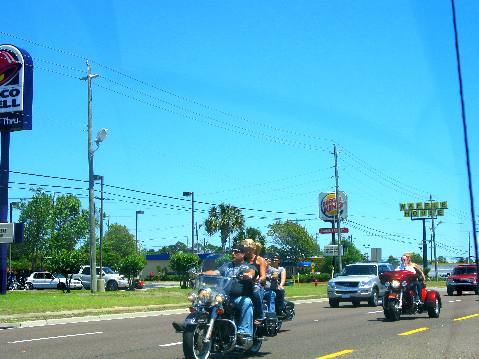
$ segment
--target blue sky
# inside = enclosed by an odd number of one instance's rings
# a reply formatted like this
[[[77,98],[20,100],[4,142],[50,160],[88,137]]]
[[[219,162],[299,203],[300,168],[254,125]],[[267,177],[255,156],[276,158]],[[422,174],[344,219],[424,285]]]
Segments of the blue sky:
[[[111,222],[124,224],[135,233],[135,210],[145,210],[139,219],[138,236],[144,247],[153,249],[191,237],[191,201],[181,196],[183,191],[195,191],[196,221],[203,223],[211,204],[225,202],[245,209],[246,224],[265,232],[275,218],[299,220],[313,236],[319,228],[329,226],[318,218],[318,193],[334,191],[333,144],[339,146],[339,186],[349,195],[349,231],[361,251],[380,246],[385,257],[409,250],[418,252],[422,236],[421,224],[402,217],[398,203],[433,199],[450,203],[437,233],[438,255],[451,256],[465,254],[471,229],[467,177],[450,0],[393,2],[375,1],[265,1],[150,1],[134,4],[122,0],[93,3],[55,1],[41,2],[19,1],[2,20],[0,43],[17,45],[29,51],[35,63],[34,84],[33,130],[11,134],[10,170],[42,176],[11,173],[10,200],[31,196],[25,189],[39,183],[47,190],[81,195],[87,208],[87,164],[87,86],[77,78],[85,75],[87,57],[99,77],[93,80],[93,132],[106,127],[110,133],[95,155],[95,173],[105,176],[107,201],[104,206]],[[474,189],[477,199],[478,176],[479,54],[479,3],[469,0],[457,0],[456,4]],[[219,245],[219,236],[209,237],[200,227],[199,238]],[[331,236],[317,235],[321,247],[329,243]],[[62,180],[44,176],[63,177],[80,181]]]

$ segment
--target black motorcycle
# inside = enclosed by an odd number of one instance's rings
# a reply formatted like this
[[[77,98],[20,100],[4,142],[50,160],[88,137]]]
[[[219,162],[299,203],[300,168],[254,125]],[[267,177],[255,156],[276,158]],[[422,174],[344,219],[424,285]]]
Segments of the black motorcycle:
[[[183,351],[186,359],[206,359],[213,353],[225,353],[236,351],[251,354],[259,352],[265,336],[275,336],[278,331],[278,319],[275,315],[269,316],[258,326],[253,326],[253,338],[239,338],[237,331],[237,313],[234,308],[234,303],[230,294],[239,279],[219,276],[198,275],[195,281],[194,290],[187,298],[192,302],[190,313],[183,323],[172,323],[175,330],[183,334]]]

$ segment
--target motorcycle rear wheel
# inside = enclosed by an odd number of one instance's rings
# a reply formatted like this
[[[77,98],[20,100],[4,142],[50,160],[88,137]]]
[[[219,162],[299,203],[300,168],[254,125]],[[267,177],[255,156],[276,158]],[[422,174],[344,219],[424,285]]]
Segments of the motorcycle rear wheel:
[[[441,304],[438,298],[436,298],[433,305],[430,305],[428,308],[428,316],[431,318],[438,318],[440,314],[441,308]]]
[[[192,327],[188,327],[183,333],[183,351],[186,359],[206,359],[210,356],[211,348],[211,340],[206,343],[203,340],[206,335],[208,329],[208,325],[197,325]]]

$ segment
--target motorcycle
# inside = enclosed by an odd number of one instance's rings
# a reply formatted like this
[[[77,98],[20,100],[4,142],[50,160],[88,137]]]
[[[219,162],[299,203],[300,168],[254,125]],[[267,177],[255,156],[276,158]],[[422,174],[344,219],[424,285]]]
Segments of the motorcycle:
[[[231,295],[231,290],[238,278],[206,275],[198,275],[195,280],[194,291],[187,297],[192,303],[190,313],[183,323],[172,322],[174,329],[183,335],[183,351],[186,359],[206,359],[213,353],[225,353],[237,351],[249,354],[258,353],[262,345],[264,336],[276,336],[278,329],[278,320],[276,316],[269,316],[259,325],[253,325],[253,338],[238,338],[236,321],[237,315]]]
[[[379,277],[381,281],[386,287],[386,291],[383,300],[383,308],[386,319],[393,321],[399,320],[402,314],[412,315],[417,313],[419,314],[427,310],[429,318],[439,318],[442,305],[440,294],[435,290],[427,290],[424,284],[420,294],[420,298],[421,302],[417,303],[414,300],[416,293],[412,286],[417,281],[417,275],[409,271],[403,270],[398,271],[390,271],[382,273]]]

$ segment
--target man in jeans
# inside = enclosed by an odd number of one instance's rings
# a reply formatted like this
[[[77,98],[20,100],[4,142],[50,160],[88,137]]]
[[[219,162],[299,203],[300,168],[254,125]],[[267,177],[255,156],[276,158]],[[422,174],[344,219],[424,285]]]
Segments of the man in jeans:
[[[211,270],[202,273],[206,275],[219,275],[227,277],[236,278],[239,276],[242,278],[238,282],[238,286],[234,289],[235,293],[232,294],[234,298],[235,308],[238,312],[240,316],[238,326],[238,334],[240,341],[248,338],[252,338],[253,332],[253,306],[251,298],[250,299],[252,288],[252,279],[255,275],[255,270],[253,266],[245,262],[245,248],[241,245],[237,245],[232,248],[233,261],[224,263],[216,270]]]

